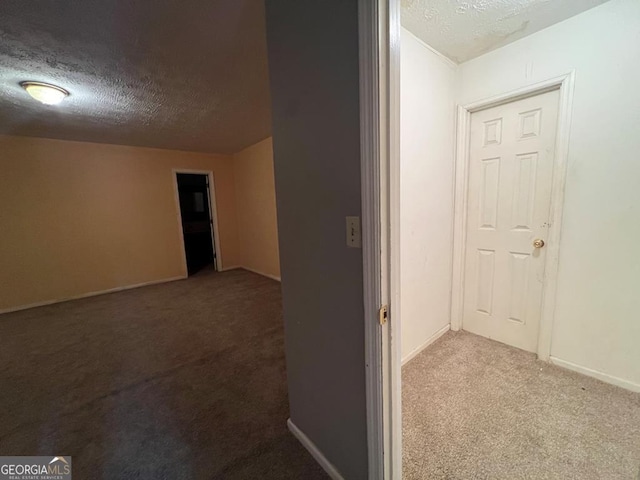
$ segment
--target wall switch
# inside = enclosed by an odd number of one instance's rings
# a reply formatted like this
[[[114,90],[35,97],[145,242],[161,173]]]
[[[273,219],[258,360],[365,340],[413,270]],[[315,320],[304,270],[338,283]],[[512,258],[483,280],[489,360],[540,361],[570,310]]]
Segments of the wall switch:
[[[347,246],[355,248],[361,248],[361,234],[360,217],[356,216],[346,216],[346,223]]]

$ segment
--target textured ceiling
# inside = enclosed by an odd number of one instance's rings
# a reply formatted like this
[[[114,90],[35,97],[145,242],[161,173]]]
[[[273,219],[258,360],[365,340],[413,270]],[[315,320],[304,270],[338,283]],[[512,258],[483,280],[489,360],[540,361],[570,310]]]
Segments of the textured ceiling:
[[[460,63],[507,44],[603,3],[608,0],[401,0],[401,11],[402,25],[433,48],[456,62]]]
[[[203,0],[196,2],[172,0],[1,0],[0,5],[0,133],[222,153],[235,152],[270,135],[270,108],[263,0]],[[23,79],[53,83],[70,91],[71,95],[59,106],[46,106],[32,100],[18,84]]]

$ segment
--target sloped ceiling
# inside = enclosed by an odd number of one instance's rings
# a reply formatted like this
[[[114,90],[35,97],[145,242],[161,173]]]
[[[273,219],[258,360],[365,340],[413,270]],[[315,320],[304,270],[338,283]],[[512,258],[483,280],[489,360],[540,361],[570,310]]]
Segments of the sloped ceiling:
[[[214,0],[191,2],[176,0],[3,0],[0,4],[0,133],[220,153],[236,152],[270,135],[270,107],[263,0]],[[31,99],[18,84],[25,79],[57,84],[72,94],[59,106],[45,106]]]
[[[605,2],[606,0],[401,0],[401,17],[403,26],[431,47],[458,63],[464,62],[562,21]]]

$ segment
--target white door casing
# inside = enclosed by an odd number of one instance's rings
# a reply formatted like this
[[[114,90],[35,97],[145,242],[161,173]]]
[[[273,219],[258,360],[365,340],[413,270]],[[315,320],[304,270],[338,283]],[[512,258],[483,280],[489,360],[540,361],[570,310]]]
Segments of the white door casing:
[[[537,352],[544,279],[546,247],[537,248],[532,244],[536,238],[548,242],[549,219],[558,113],[559,91],[555,90],[549,92],[473,113],[470,122],[465,262],[464,267],[463,329],[532,352]]]

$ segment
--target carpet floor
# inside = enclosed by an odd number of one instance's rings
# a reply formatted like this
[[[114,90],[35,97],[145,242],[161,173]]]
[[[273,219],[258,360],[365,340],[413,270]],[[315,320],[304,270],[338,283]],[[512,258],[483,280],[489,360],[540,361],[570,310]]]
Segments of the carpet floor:
[[[449,332],[403,367],[403,476],[404,480],[427,479],[518,479],[591,480],[618,479],[633,480],[638,479],[640,464],[640,395],[537,360],[534,355],[466,332]]]
[[[0,315],[0,455],[72,455],[74,479],[144,480],[215,479],[327,479],[326,474],[286,428],[288,412],[280,283],[240,269],[222,273],[203,271],[189,279]]]

